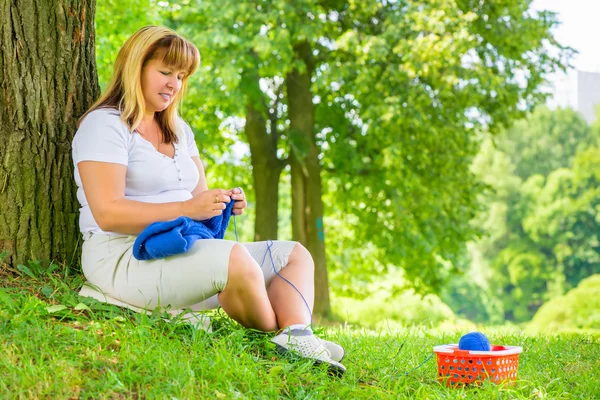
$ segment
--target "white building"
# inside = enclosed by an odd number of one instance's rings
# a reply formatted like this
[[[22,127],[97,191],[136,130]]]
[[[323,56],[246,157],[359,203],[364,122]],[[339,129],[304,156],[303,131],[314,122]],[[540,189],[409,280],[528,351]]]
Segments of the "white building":
[[[566,75],[562,75],[554,80],[554,87],[552,91],[552,97],[547,104],[552,108],[557,107],[570,107],[582,114],[585,120],[589,123],[593,122],[596,118],[596,109],[600,102],[600,73],[595,72],[573,71]]]

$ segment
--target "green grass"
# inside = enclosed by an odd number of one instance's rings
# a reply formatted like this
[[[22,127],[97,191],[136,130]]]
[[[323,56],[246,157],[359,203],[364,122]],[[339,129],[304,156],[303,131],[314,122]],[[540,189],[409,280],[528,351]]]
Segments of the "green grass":
[[[284,398],[313,399],[332,398],[355,399],[416,398],[437,399],[472,398],[511,399],[515,398],[542,399],[600,398],[600,382],[595,376],[600,372],[600,334],[576,334],[553,336],[527,336],[513,328],[485,330],[492,342],[523,346],[516,386],[486,384],[480,387],[462,389],[446,388],[437,381],[435,357],[419,368],[405,375],[429,356],[434,345],[456,342],[463,332],[443,331],[439,329],[414,328],[397,331],[375,332],[357,327],[331,327],[319,329],[320,334],[343,345],[348,353],[343,362],[349,370],[341,379],[329,376],[324,368],[313,367],[310,362],[280,357],[266,335],[243,329],[221,314],[215,315],[213,334],[194,330],[185,324],[165,321],[158,315],[142,315],[79,298],[75,291],[82,284],[79,277],[65,277],[56,273],[41,272],[39,265],[33,264],[18,271],[0,270],[0,398],[40,398],[63,399],[71,398],[160,399],[232,398],[269,399]]]

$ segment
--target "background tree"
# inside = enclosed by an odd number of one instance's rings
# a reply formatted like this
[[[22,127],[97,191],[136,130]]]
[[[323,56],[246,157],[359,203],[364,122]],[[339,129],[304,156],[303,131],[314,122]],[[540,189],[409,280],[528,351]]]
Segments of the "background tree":
[[[498,138],[498,147],[508,156],[516,167],[515,174],[523,180],[533,175],[539,174],[545,177],[558,168],[570,166],[574,157],[578,150],[584,150],[595,143],[596,138],[589,133],[590,127],[579,113],[569,108],[559,108],[555,110],[550,110],[544,106],[536,109],[530,117],[517,122]]]
[[[60,262],[77,259],[78,229],[78,205],[71,158],[71,144],[77,120],[99,95],[94,56],[94,25],[95,1],[18,0],[14,1],[0,0],[0,133],[2,141],[0,148],[0,252],[7,251],[5,262],[14,266],[32,259]]]
[[[558,332],[571,332],[581,330],[596,330],[600,329],[600,297],[597,295],[600,290],[600,275],[592,275],[579,283],[577,287],[571,290],[564,295],[556,298],[543,305],[535,315],[533,319],[526,329],[531,333],[555,334]]]
[[[202,78],[207,87],[219,88],[210,97],[219,99],[217,111],[226,109],[245,119],[245,137],[250,144],[253,168],[256,187],[277,188],[281,167],[289,156],[292,179],[293,237],[307,245],[317,263],[317,311],[328,311],[327,272],[324,255],[324,227],[322,215],[353,216],[344,227],[347,234],[328,239],[332,249],[352,248],[350,263],[335,266],[341,269],[353,264],[355,255],[370,243],[380,259],[360,269],[363,278],[381,267],[399,266],[422,290],[441,287],[447,269],[457,265],[464,252],[464,243],[478,231],[468,224],[478,208],[476,196],[480,189],[468,168],[478,147],[477,134],[484,128],[494,131],[525,112],[518,105],[524,103],[532,107],[544,98],[538,89],[546,74],[560,67],[569,51],[557,45],[549,32],[556,22],[552,14],[528,12],[529,0],[512,0],[499,7],[478,2],[441,0],[425,3],[410,1],[388,2],[379,1],[323,2],[306,0],[292,3],[282,1],[258,2],[224,1],[219,8],[202,1],[173,6],[172,22],[191,35],[203,52],[207,73]],[[273,225],[277,215],[275,195],[257,190],[257,238],[264,237],[260,230]],[[333,194],[327,200],[328,209],[323,212],[323,189]],[[258,222],[258,214],[267,215],[266,222]],[[264,145],[255,146],[253,142],[258,136]],[[526,86],[518,76],[528,76]]]
[[[189,35],[200,46],[207,72],[199,77],[205,87],[218,89],[202,99],[207,102],[203,109],[214,115],[222,115],[243,117],[244,122],[238,132],[249,145],[256,204],[255,240],[273,239],[278,237],[278,212],[280,175],[286,165],[291,162],[293,233],[292,238],[305,244],[315,259],[316,271],[317,312],[326,313],[329,307],[327,272],[325,262],[319,165],[319,150],[314,139],[314,106],[312,102],[310,64],[311,51],[304,45],[295,43],[294,32],[304,34],[306,38],[318,37],[318,23],[304,23],[296,11],[307,9],[309,2],[292,3],[277,1],[256,4],[252,2],[228,2],[218,9],[201,1],[173,11],[173,23]],[[286,147],[281,139],[287,139]]]
[[[495,132],[526,112],[517,106],[521,101],[531,107],[543,100],[539,88],[546,72],[558,67],[561,59],[551,57],[541,42],[555,43],[549,32],[555,22],[551,14],[528,12],[529,1],[508,1],[499,7],[489,3],[465,1],[446,1],[422,2],[403,1],[383,3],[357,2],[347,8],[349,16],[340,19],[347,28],[337,41],[337,48],[323,72],[325,85],[319,106],[324,123],[316,130],[324,133],[327,141],[324,160],[330,192],[325,203],[337,205],[334,219],[346,221],[346,229],[335,231],[337,248],[352,249],[354,253],[336,266],[346,282],[368,274],[379,276],[389,266],[400,266],[409,280],[422,289],[439,289],[447,276],[458,272],[465,253],[464,244],[476,235],[479,229],[470,223],[478,210],[477,195],[482,189],[470,170],[472,158],[479,148],[479,134],[483,131]],[[516,77],[523,72],[531,78],[526,87]],[[567,55],[569,51],[557,45],[560,56]],[[328,121],[343,121],[334,126]],[[352,266],[354,260],[365,261]]]
[[[574,287],[584,278],[600,271],[600,252],[597,225],[599,199],[597,185],[600,168],[598,161],[598,132],[595,126],[589,127],[576,112],[566,109],[549,110],[541,107],[529,117],[494,139],[498,146],[487,140],[473,163],[473,169],[489,189],[481,198],[486,208],[473,222],[482,227],[485,234],[471,249],[472,263],[466,275],[455,279],[443,298],[455,310],[474,319],[499,322],[505,319],[523,321],[529,320],[542,304]],[[478,302],[467,301],[475,290],[482,296]],[[460,292],[465,287],[471,288],[470,293]],[[462,305],[468,305],[470,310],[462,309]]]
[[[600,273],[600,235],[597,224],[600,217],[600,191],[598,187],[600,180],[600,148],[595,146],[578,153],[574,159],[572,169],[558,169],[551,173],[541,187],[535,205],[523,221],[524,230],[535,243],[547,254],[552,254],[554,263],[565,282],[564,289],[568,290],[578,285],[581,280],[593,274]]]

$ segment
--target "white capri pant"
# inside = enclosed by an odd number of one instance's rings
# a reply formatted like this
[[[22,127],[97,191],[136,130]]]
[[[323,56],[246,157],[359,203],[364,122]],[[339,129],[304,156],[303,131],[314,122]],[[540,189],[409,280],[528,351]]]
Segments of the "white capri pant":
[[[198,239],[186,253],[155,260],[138,260],[133,257],[133,246],[136,235],[113,235],[85,233],[82,251],[82,270],[88,282],[82,289],[80,295],[94,297],[101,301],[106,301],[131,308],[152,309],[158,307],[172,311],[190,308],[195,311],[214,308],[218,306],[217,294],[225,288],[228,278],[228,268],[231,250],[237,242],[218,239]],[[290,241],[273,241],[271,246],[272,262],[268,250],[267,242],[238,243],[245,247],[260,266],[267,286],[279,271],[287,265],[289,256],[297,243]]]

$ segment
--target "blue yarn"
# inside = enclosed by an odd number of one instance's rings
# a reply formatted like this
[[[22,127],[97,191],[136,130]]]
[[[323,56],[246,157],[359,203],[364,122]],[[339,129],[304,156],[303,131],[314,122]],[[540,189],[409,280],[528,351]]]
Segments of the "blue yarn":
[[[487,337],[483,333],[479,332],[471,332],[464,335],[460,338],[459,345],[459,350],[487,351],[491,351],[491,346],[489,341]]]

